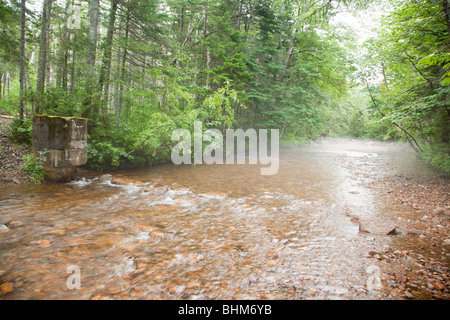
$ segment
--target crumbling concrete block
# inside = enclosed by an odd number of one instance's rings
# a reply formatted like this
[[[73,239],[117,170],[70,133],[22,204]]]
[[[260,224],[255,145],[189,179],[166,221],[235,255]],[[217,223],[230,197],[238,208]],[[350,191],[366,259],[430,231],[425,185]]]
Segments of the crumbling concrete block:
[[[70,117],[61,117],[37,115],[33,117],[33,152],[36,157],[42,161],[44,169],[47,175],[47,179],[53,181],[68,181],[75,177],[77,167],[86,164],[87,160],[87,119]]]

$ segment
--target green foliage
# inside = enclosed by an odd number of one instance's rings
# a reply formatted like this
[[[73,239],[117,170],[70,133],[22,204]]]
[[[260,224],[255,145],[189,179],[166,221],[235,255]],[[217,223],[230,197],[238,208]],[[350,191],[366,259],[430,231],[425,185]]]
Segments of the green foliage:
[[[23,158],[24,162],[21,167],[29,176],[32,183],[38,184],[45,180],[45,173],[43,169],[42,163],[32,154],[28,154],[30,155],[24,155]]]
[[[430,165],[440,171],[450,176],[450,148],[448,144],[440,144],[433,146],[425,146],[424,151],[419,154],[421,159],[426,163]]]
[[[204,111],[208,114],[208,120],[215,120],[223,123],[227,128],[231,128],[234,120],[236,105],[244,109],[246,108],[240,103],[240,99],[238,97],[238,93],[235,89],[230,89],[228,81],[224,88],[220,88],[215,92],[207,97],[203,102],[202,107]]]
[[[120,158],[124,153],[124,149],[116,147],[111,144],[111,142],[106,142],[90,139],[89,138],[88,148],[88,152],[89,166],[93,167],[100,170],[113,167],[118,167],[120,162]]]
[[[442,170],[447,171],[448,158],[442,150],[447,150],[450,140],[450,117],[448,99],[450,92],[450,87],[448,83],[450,68],[450,34],[447,26],[443,2],[430,0],[420,1],[407,1],[391,0],[392,11],[382,19],[379,29],[379,35],[365,44],[369,49],[366,61],[373,76],[376,69],[381,70],[382,80],[377,84],[370,85],[366,82],[371,77],[366,73],[363,77],[364,84],[368,86],[372,96],[371,109],[372,117],[379,119],[380,124],[391,123],[390,129],[385,133],[385,137],[414,137],[421,149],[425,150],[421,156],[426,162]]]
[[[193,121],[200,120],[207,127],[223,130],[229,127],[279,129],[284,143],[290,145],[327,135],[382,139],[398,139],[404,135],[399,126],[417,137],[421,144],[448,144],[450,131],[448,105],[450,73],[449,36],[440,2],[435,0],[413,1],[390,0],[394,8],[382,21],[378,38],[371,39],[366,45],[368,52],[364,60],[359,57],[355,34],[342,25],[330,24],[330,20],[337,10],[329,0],[305,1],[184,0],[180,1],[131,0],[118,2],[117,12],[112,12],[111,1],[101,2],[99,24],[105,32],[99,37],[93,66],[86,58],[91,51],[89,10],[82,10],[80,30],[69,30],[64,27],[67,17],[63,2],[53,2],[50,24],[50,53],[46,58],[46,71],[51,70],[42,94],[34,92],[38,58],[26,62],[27,89],[23,93],[26,111],[37,107],[40,113],[63,116],[83,116],[89,119],[88,165],[99,170],[151,164],[170,160],[172,130],[180,128],[192,130]],[[0,0],[0,74],[7,71],[11,76],[9,101],[0,98],[0,108],[17,115],[19,104],[18,70],[20,18],[18,2]],[[27,12],[27,58],[39,52],[41,15]],[[11,138],[31,144],[31,120],[13,124]],[[369,1],[340,1],[335,2],[355,8],[364,7]],[[373,82],[380,69],[387,78]],[[358,63],[361,83],[354,87]],[[366,87],[368,80],[371,97]]]
[[[0,110],[3,110],[4,113],[10,115],[15,113],[17,109],[17,104],[10,100],[4,99],[5,100],[0,100]]]
[[[43,104],[43,113],[50,115],[57,116],[80,116],[79,107],[79,99],[74,99],[74,95],[68,95],[64,90],[57,88],[52,87],[42,98]]]
[[[130,122],[126,123],[122,121],[117,125],[114,120],[110,120],[106,125],[97,127],[93,133],[88,137],[88,165],[99,170],[144,166],[169,161],[174,144],[171,140],[172,131],[176,129],[183,128],[193,130],[192,124],[197,120],[205,120],[205,112],[200,109],[194,109],[171,117],[163,113],[154,113],[148,116],[148,120],[144,123],[139,119],[128,118]]]
[[[22,120],[14,118],[13,120],[9,126],[10,128],[8,135],[8,138],[13,141],[19,143],[29,145],[33,144],[32,143],[32,119],[28,119]]]
[[[20,39],[19,30],[17,27],[20,21],[20,16],[19,12],[18,7],[8,4],[8,1],[0,0],[0,73],[4,71],[3,67],[8,63],[18,64],[20,54],[19,49],[20,45],[18,40]]]

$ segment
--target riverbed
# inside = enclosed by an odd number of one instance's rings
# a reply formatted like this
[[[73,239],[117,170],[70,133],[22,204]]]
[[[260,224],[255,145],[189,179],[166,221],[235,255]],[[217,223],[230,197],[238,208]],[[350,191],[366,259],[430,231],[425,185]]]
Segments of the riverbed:
[[[442,193],[441,215],[413,210],[410,206],[392,200],[388,195],[397,191],[398,185],[379,185],[383,179],[397,180],[406,176],[410,184],[439,175],[420,162],[406,144],[329,138],[300,147],[280,150],[279,172],[274,176],[261,176],[260,165],[161,165],[139,170],[112,173],[111,177],[81,178],[70,183],[12,186],[0,191],[0,299],[333,299],[449,299],[450,247],[448,243],[448,184]],[[386,235],[366,233],[359,230],[359,221],[366,218],[390,219],[398,225],[395,233]]]

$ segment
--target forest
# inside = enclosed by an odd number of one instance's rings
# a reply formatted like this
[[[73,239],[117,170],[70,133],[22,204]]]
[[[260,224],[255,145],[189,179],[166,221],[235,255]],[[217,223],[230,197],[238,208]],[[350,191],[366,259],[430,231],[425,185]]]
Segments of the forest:
[[[282,145],[289,146],[326,136],[408,141],[423,160],[444,173],[450,174],[450,4],[448,0],[386,0],[382,1],[308,0],[101,0],[0,0],[0,112],[16,117],[12,125],[10,138],[30,144],[31,119],[34,114],[81,117],[89,119],[88,165],[96,169],[134,167],[167,161],[172,147],[171,132],[178,128],[192,129],[193,121],[202,121],[204,129],[249,128],[279,129]],[[335,18],[342,12],[379,16],[371,34],[361,40],[361,33]]]

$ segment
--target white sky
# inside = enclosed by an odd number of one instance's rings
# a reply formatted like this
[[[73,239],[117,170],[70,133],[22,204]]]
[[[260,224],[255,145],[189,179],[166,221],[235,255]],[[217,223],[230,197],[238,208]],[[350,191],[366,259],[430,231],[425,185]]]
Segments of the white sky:
[[[364,41],[376,35],[376,32],[374,32],[374,27],[376,27],[378,21],[381,17],[385,11],[380,9],[376,10],[371,8],[369,9],[363,10],[357,13],[347,12],[349,11],[343,11],[339,12],[336,16],[332,18],[332,23],[341,23],[346,25],[351,28],[356,32],[358,44],[362,45]]]

